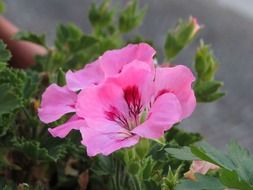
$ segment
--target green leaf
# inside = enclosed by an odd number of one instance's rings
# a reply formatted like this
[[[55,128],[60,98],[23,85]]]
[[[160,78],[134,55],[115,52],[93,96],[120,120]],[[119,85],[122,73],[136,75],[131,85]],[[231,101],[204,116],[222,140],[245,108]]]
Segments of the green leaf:
[[[142,171],[142,175],[143,179],[147,179],[146,180],[151,178],[152,177],[153,167],[154,169],[156,162],[150,157],[148,157],[142,161],[145,163],[143,163],[141,168],[143,168]]]
[[[0,115],[6,113],[8,113],[12,111],[21,106],[21,101],[19,97],[17,95],[13,89],[13,87],[7,84],[1,84],[0,87]]]
[[[222,168],[220,174],[220,178],[224,185],[232,188],[236,188],[248,190],[249,189],[253,189],[253,158],[251,154],[246,150],[240,147],[236,142],[232,141],[233,142],[229,143],[227,156],[225,153],[221,152],[207,144],[203,142],[191,147],[192,153],[200,159],[207,161],[220,166]]]
[[[241,180],[238,175],[235,171],[230,171],[225,169],[221,169],[219,172],[219,176],[220,180],[222,183],[223,184],[227,187],[232,188],[236,188],[242,190],[252,190],[253,188],[253,187],[248,184],[244,181]]]
[[[253,186],[253,158],[251,154],[245,149],[242,148],[239,144],[234,141],[231,141],[228,146],[228,156],[231,160],[235,166],[235,170],[241,178],[241,179],[250,184]]]
[[[204,160],[212,163],[221,167],[223,167],[231,171],[234,169],[234,166],[231,160],[222,152],[213,147],[205,142],[201,142],[191,147],[191,149],[192,153],[196,156],[202,160]]]
[[[203,81],[208,81],[213,80],[218,67],[218,65],[217,61],[214,56],[211,50],[209,45],[205,45],[203,41],[201,41],[200,44],[199,48],[197,50],[195,58],[195,69],[197,73],[199,79]]]
[[[6,49],[6,46],[2,40],[0,40],[0,62],[1,64],[5,63],[9,61],[11,57],[11,55],[10,51]]]
[[[113,159],[111,158],[113,157],[107,156],[109,157],[103,156],[97,156],[96,159],[96,161],[94,165],[91,169],[92,171],[96,173],[96,175],[100,176],[103,175],[113,175],[115,171],[114,172],[115,168],[115,163]]]
[[[96,28],[100,28],[100,29],[107,26],[111,24],[113,15],[113,13],[109,8],[110,4],[110,0],[105,0],[98,6],[96,6],[95,3],[93,3],[89,12],[89,19],[91,23],[92,26]]]
[[[137,163],[139,162],[130,162],[132,163],[128,164],[127,168],[128,166],[128,173],[129,171],[132,175],[136,175],[138,172],[140,168],[139,164]]]
[[[87,35],[83,35],[80,40],[80,43],[78,45],[80,50],[81,49],[83,50],[89,48],[91,46],[95,45],[98,41],[98,39],[92,36]]]
[[[32,159],[39,161],[54,161],[54,158],[50,156],[47,149],[42,147],[38,141],[31,141],[23,139],[19,139],[17,140],[13,140],[13,146],[16,150],[20,151]]]
[[[80,158],[85,159],[84,148],[82,145],[76,144],[70,139],[63,140],[59,139],[54,139],[50,137],[49,138],[51,139],[48,139],[47,146],[48,153],[50,156],[50,157],[54,158],[55,161],[63,160],[70,156],[76,158]]]
[[[78,43],[83,34],[83,33],[80,28],[79,29],[76,25],[72,24],[68,23],[70,24],[64,25],[60,24],[57,28],[56,36],[55,45],[56,46],[58,50],[63,51],[69,51],[72,47],[73,49],[73,44],[75,47],[75,43],[72,42],[74,42]]]
[[[35,34],[31,32],[25,32],[24,31],[16,33],[14,37],[13,38],[13,39],[18,40],[22,40],[31,42],[42,46],[46,47],[46,45],[45,34],[40,34],[42,35]]]
[[[218,81],[213,81],[213,80],[211,81],[204,81],[202,82],[201,80],[201,84],[196,84],[196,88],[200,88],[196,90],[198,91],[197,92],[201,94],[199,95],[208,96],[210,94],[212,94],[216,92],[223,84],[222,83]]]
[[[15,124],[15,114],[11,113],[9,114],[0,114],[0,137],[1,137],[5,136],[11,127]]]
[[[57,84],[61,86],[64,86],[66,83],[65,76],[65,72],[61,69],[63,68],[59,68],[57,74]]]
[[[25,84],[25,82],[27,78],[27,76],[25,72],[21,70],[9,68],[8,69],[7,67],[1,70],[0,71],[0,84],[5,84],[3,83],[10,85],[15,92],[15,93],[17,96],[21,96],[23,95],[23,91]]]
[[[38,73],[31,70],[27,70],[29,71],[26,71],[26,76],[28,77],[25,77],[23,89],[23,96],[25,100],[30,99],[28,98],[33,98],[37,91],[38,91],[39,75]]]
[[[196,160],[199,158],[197,157],[192,153],[190,148],[188,147],[184,147],[182,148],[166,148],[165,151],[169,153],[169,155],[170,153],[172,157],[182,160]]]
[[[149,181],[144,181],[145,186],[147,190],[161,190],[160,186],[153,180],[147,180]]]
[[[178,127],[174,126],[173,128],[167,131],[165,135],[166,141],[168,141],[170,143],[176,144],[180,146],[188,146],[201,140],[202,140],[202,136],[199,133],[187,132],[183,130]]]
[[[193,181],[185,179],[181,180],[179,184],[175,187],[175,190],[224,190],[225,188],[226,187],[222,185],[218,178],[214,177],[201,175],[197,174],[197,180],[195,181]]]
[[[120,32],[124,33],[128,32],[132,30],[136,27],[137,27],[141,24],[145,14],[146,10],[146,8],[145,8],[141,10],[138,9],[138,0],[133,0],[129,2],[129,3],[126,7],[121,13],[119,19],[119,28]]]
[[[4,62],[0,62],[0,71],[4,69],[4,67],[5,69],[7,64]]]
[[[222,92],[218,92],[221,86],[222,88],[223,84],[223,83],[219,81],[211,80],[213,81],[199,81],[201,80],[197,81],[194,87],[196,97],[198,102],[211,102],[216,100],[220,98],[226,94]]]
[[[223,85],[223,83],[219,81],[214,80],[217,71],[218,65],[217,61],[213,55],[208,45],[205,45],[203,41],[201,41],[200,46],[197,50],[195,58],[195,69],[197,73],[197,79],[195,83],[194,88],[195,94],[198,102],[211,102],[216,100],[224,96],[226,94],[222,92],[220,92],[220,89]]]
[[[165,51],[165,55],[168,60],[170,60],[174,59],[179,52],[191,42],[196,35],[199,29],[199,27],[195,19],[191,17],[187,20],[180,20],[178,24],[174,30],[170,32],[168,32],[165,42],[165,47],[164,45]]]

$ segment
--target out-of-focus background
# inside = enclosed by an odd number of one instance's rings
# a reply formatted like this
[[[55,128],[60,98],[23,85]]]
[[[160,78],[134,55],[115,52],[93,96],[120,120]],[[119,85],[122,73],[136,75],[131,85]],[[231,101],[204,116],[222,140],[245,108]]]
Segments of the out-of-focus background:
[[[143,25],[136,31],[145,37],[154,41],[157,49],[162,51],[163,44],[167,30],[175,25],[179,18],[186,18],[190,15],[196,16],[201,24],[205,25],[205,29],[200,33],[199,38],[204,38],[205,42],[212,44],[215,54],[220,63],[220,67],[217,78],[223,81],[225,85],[223,89],[227,92],[227,96],[215,103],[199,105],[192,117],[183,122],[182,128],[199,132],[205,136],[209,142],[216,146],[222,147],[232,138],[237,139],[241,145],[245,146],[253,152],[253,0],[146,0],[140,2],[149,6]],[[23,30],[41,33],[46,33],[48,36],[48,41],[52,43],[56,26],[59,23],[73,22],[80,26],[84,31],[89,32],[90,28],[87,15],[92,0],[6,0],[7,8],[5,15],[8,18]],[[183,51],[181,55],[174,62],[191,66],[195,50],[198,44],[198,39],[193,44]],[[113,1],[117,7],[123,4],[118,1]]]

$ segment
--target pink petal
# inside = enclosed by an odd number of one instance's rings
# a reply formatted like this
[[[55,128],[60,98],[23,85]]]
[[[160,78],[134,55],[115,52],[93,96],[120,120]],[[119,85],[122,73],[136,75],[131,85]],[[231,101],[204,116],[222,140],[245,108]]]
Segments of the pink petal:
[[[72,72],[70,69],[66,74],[66,78],[67,86],[70,90],[75,91],[77,91],[85,88],[91,85],[96,85],[103,81],[104,79],[104,73],[101,68],[98,61],[95,61],[95,62],[88,64],[84,67],[85,68],[75,72]]]
[[[191,86],[195,78],[192,73],[190,69],[189,69],[185,66],[181,65],[177,65],[179,66],[164,68],[157,68],[156,71],[155,85],[156,87],[156,95],[159,96],[159,94],[163,94],[163,92],[170,92],[175,94],[180,102],[182,107],[182,119],[187,117],[191,115],[196,106],[196,99],[194,93]]]
[[[63,138],[67,136],[70,132],[70,131],[74,129],[74,130],[78,130],[83,127],[87,127],[86,124],[85,120],[81,118],[79,118],[75,115],[71,117],[67,122],[63,124],[53,128],[49,128],[48,130],[53,137],[58,137]]]
[[[55,84],[51,84],[45,91],[42,96],[42,101],[39,109],[38,110],[38,114],[41,121],[45,123],[49,123],[57,120],[65,114],[71,112],[75,112],[75,108],[74,107],[76,102],[77,96],[75,92],[70,91],[65,87],[61,87]]]
[[[85,127],[87,128],[81,128],[81,133],[83,138],[82,142],[86,147],[88,156],[94,156],[98,154],[108,155],[117,150],[135,145],[139,141],[139,137],[137,136],[131,136],[123,138],[118,137],[116,133],[104,132],[98,131],[94,128],[90,127]]]
[[[191,170],[195,173],[200,173],[204,175],[210,170],[214,170],[219,169],[219,166],[218,166],[206,161],[196,160],[195,159],[192,163],[192,164],[190,168],[190,170]]]
[[[130,63],[124,67],[121,73],[112,77],[107,78],[106,82],[111,84],[111,83],[116,85],[120,87],[121,89],[125,89],[129,87],[137,87],[138,90],[141,96],[141,100],[143,105],[146,105],[146,103],[149,103],[154,93],[154,88],[153,79],[154,73],[150,67],[144,62],[136,60],[135,60]]]
[[[152,106],[151,109],[148,114],[149,114],[147,120],[143,123],[131,131],[131,132],[136,134],[142,137],[154,139],[160,138],[164,133],[164,132],[172,127],[172,125],[180,121],[180,118],[182,113],[181,106],[177,98],[174,94],[170,93],[166,93],[158,97]]]
[[[108,84],[104,83],[103,85],[100,85],[92,87],[86,88],[87,89],[81,91],[78,95],[77,103],[76,107],[77,111],[77,115],[79,116],[87,119],[87,122],[91,120],[92,121],[96,122],[96,120],[105,120],[106,122],[106,117],[105,112],[113,106],[115,107],[123,113],[125,113],[127,109],[127,105],[126,104],[123,100],[123,92],[121,88],[113,84]]]
[[[153,67],[153,56],[154,56],[156,52],[155,51],[152,47],[145,43],[142,43],[138,44],[130,44],[127,46],[121,49],[113,50],[105,52],[99,59],[101,65],[104,71],[106,76],[111,76],[121,72],[123,68],[123,66],[135,60],[143,61],[151,67]]]

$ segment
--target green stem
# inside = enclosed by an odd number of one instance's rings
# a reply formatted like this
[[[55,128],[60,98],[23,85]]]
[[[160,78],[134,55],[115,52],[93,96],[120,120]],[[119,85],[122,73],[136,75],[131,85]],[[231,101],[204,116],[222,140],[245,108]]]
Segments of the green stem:
[[[32,128],[32,138],[35,138],[36,136],[37,131],[35,125],[34,126],[34,121],[32,117],[31,117],[29,113],[25,107],[23,107],[23,112],[25,116],[26,116],[29,121],[30,125],[32,125],[31,130]]]

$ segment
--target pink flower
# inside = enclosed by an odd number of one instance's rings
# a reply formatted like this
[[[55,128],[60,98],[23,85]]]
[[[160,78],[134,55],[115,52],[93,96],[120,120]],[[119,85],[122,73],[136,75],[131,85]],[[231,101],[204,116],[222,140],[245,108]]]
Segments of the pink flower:
[[[124,147],[132,146],[137,143],[141,137],[153,139],[160,138],[164,133],[164,131],[168,130],[176,123],[189,116],[195,108],[196,102],[194,94],[191,88],[191,84],[194,80],[194,77],[189,69],[184,66],[179,66],[168,68],[159,68],[154,71],[146,61],[135,60],[124,66],[120,73],[107,78],[101,85],[93,86],[81,91],[77,100],[76,112],[78,116],[85,119],[87,127],[80,128],[81,133],[83,138],[82,142],[87,148],[87,152],[89,156],[94,156],[100,153],[106,155]]]
[[[97,85],[103,82],[107,76],[112,76],[120,72],[123,68],[127,64],[134,60],[139,60],[143,61],[151,67],[153,66],[153,58],[155,51],[152,47],[147,44],[143,43],[139,44],[131,44],[121,49],[108,51],[103,54],[100,58],[92,63],[86,65],[85,68],[75,72],[69,71],[66,74],[66,78],[67,86],[61,87],[55,84],[50,85],[42,95],[42,100],[38,113],[40,120],[45,123],[49,123],[57,120],[67,113],[75,113],[76,111],[75,107],[77,96],[77,91],[84,89],[88,87]],[[84,127],[85,125],[84,119],[74,115],[64,124],[49,130],[52,135],[63,138],[73,129],[77,130],[81,127]]]
[[[82,142],[87,148],[88,156],[94,156],[101,153],[107,155],[119,149],[132,146],[138,142],[140,138],[147,138],[154,139],[159,138],[176,123],[191,115],[196,105],[195,96],[190,84],[195,80],[191,71],[186,67],[181,65],[167,68],[155,68],[153,58],[155,52],[153,48],[146,44],[142,43],[138,45],[129,45],[125,48],[105,52],[99,59],[90,64],[86,65],[84,69],[74,72],[68,71],[66,75],[67,86],[60,87],[55,84],[50,85],[42,95],[42,101],[39,111],[39,117],[45,123],[49,123],[57,120],[65,114],[69,113],[73,116],[65,123],[49,130],[52,136],[63,138],[72,130],[80,130],[82,137]]]
[[[191,165],[190,168],[190,169],[186,174],[185,172],[185,177],[189,179],[196,180],[195,173],[199,173],[204,175],[210,170],[218,170],[219,168],[219,166],[218,166],[206,161],[196,160],[194,160]]]

